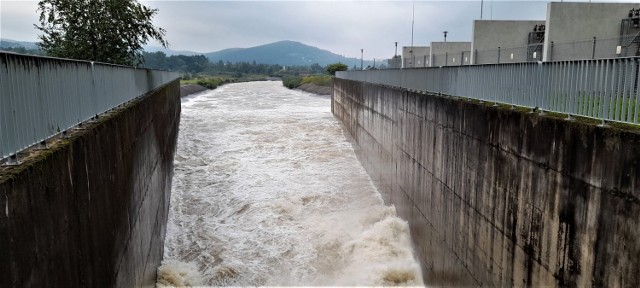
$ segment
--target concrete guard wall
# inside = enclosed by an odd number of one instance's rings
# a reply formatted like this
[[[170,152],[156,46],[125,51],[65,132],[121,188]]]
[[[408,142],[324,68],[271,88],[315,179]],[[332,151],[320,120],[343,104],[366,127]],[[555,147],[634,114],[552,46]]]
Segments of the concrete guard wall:
[[[640,134],[559,119],[448,97],[422,94],[395,88],[335,78],[331,109],[357,143],[361,161],[388,203],[395,204],[399,215],[409,222],[413,239],[420,256],[427,285],[483,286],[584,287],[640,287]]]
[[[174,81],[109,113],[71,133],[69,138],[55,140],[49,149],[25,153],[21,166],[0,167],[0,272],[0,287],[122,287],[155,286],[156,270],[162,259],[170,193],[174,154],[176,147],[180,110],[179,81]]]

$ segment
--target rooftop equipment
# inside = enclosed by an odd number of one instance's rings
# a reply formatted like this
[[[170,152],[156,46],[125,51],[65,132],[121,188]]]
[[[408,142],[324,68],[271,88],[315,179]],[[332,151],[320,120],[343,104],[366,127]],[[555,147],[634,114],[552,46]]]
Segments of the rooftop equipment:
[[[528,38],[527,53],[527,61],[542,61],[542,54],[544,43],[545,32],[546,28],[545,25],[535,25],[532,32],[529,32]]]
[[[640,8],[636,9],[632,9],[628,11],[627,17],[622,19],[621,23],[619,41],[618,45],[616,48],[616,55],[620,57],[640,56]]]

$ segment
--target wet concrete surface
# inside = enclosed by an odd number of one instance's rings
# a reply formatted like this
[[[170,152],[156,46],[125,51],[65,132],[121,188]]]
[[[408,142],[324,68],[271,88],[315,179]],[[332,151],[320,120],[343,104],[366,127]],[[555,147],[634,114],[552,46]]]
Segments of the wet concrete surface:
[[[640,287],[640,195],[640,133],[570,121],[449,97],[412,92],[396,88],[341,79],[334,79],[332,111],[342,122],[359,146],[361,161],[387,201],[396,205],[399,215],[409,221],[413,239],[421,256],[426,285],[486,286],[625,287]]]

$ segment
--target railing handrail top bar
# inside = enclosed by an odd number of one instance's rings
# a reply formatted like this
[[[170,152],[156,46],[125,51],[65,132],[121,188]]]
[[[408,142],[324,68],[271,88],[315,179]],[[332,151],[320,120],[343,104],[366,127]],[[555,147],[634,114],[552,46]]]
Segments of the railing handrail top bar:
[[[74,59],[67,58],[63,58],[48,56],[34,55],[18,53],[11,51],[0,50],[0,55],[4,54],[13,55],[24,57],[44,59],[53,60],[64,61],[68,62],[85,63],[93,65],[109,66],[114,67],[118,67],[134,69],[138,69],[155,71],[170,72],[176,72],[174,71],[170,71],[151,68],[143,67],[129,66],[117,64],[109,63],[94,61]]]

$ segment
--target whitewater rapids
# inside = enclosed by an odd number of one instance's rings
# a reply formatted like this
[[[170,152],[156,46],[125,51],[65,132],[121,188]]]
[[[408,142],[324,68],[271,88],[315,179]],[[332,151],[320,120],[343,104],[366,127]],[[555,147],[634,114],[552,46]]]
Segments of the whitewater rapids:
[[[253,82],[229,85],[182,99],[182,111],[163,264],[158,270],[158,286],[337,286],[375,286],[386,285],[423,286],[421,269],[414,255],[407,223],[396,216],[395,208],[385,204],[355,154],[339,123],[330,113],[330,99],[284,88],[280,82]]]

